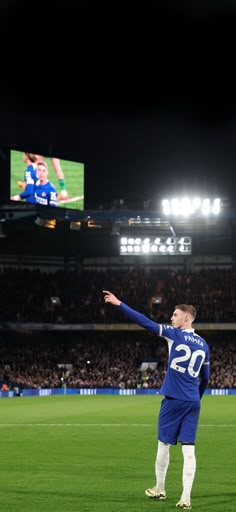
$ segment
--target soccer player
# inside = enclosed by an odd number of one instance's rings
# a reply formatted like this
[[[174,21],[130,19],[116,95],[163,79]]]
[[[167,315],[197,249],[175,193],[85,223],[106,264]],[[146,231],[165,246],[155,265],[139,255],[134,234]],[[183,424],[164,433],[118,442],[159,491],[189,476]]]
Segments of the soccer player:
[[[51,161],[52,165],[57,177],[59,186],[60,188],[60,192],[58,196],[58,200],[65,201],[69,199],[69,197],[68,193],[66,189],[65,181],[65,177],[62,169],[60,160],[59,158],[51,157]],[[36,155],[37,159],[37,162],[44,161],[44,157],[40,155]]]
[[[209,378],[209,348],[207,342],[194,331],[192,324],[196,316],[196,310],[192,305],[182,304],[175,306],[171,319],[171,326],[159,324],[120,301],[111,291],[103,290],[105,302],[118,307],[128,318],[149,331],[166,339],[169,353],[168,364],[166,375],[161,388],[161,393],[164,397],[161,404],[158,422],[158,446],[155,464],[156,486],[145,490],[145,494],[150,498],[161,500],[166,500],[165,482],[169,461],[169,453],[170,445],[176,445],[178,441],[182,444],[183,463],[182,480],[182,494],[175,507],[187,510],[191,510],[191,492],[196,470],[195,443],[200,410],[200,400],[206,388]]]
[[[35,191],[35,200],[36,204],[47,205],[54,207],[57,206],[57,192],[54,186],[48,179],[48,167],[46,162],[42,161],[37,163],[37,168],[38,180],[36,184]]]
[[[23,152],[23,160],[26,165],[26,168],[24,172],[24,181],[18,181],[17,183],[20,188],[22,188],[22,192],[11,197],[11,200],[15,200],[17,201],[24,200],[30,203],[35,203],[35,188],[36,182],[38,178],[36,168],[37,167],[36,162],[36,155],[31,153]]]

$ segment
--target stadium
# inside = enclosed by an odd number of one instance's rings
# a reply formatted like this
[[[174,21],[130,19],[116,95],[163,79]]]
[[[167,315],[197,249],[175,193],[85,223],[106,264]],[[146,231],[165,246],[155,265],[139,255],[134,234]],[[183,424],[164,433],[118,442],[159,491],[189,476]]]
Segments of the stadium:
[[[177,7],[173,2],[160,2],[160,9],[148,0],[145,9],[134,8],[138,21],[134,24],[134,10],[115,1],[113,7],[104,2],[78,2],[76,15],[72,5],[37,5],[33,62],[21,28],[33,26],[29,6],[2,6],[2,38],[6,52],[2,58],[3,79],[0,88],[1,111],[0,130],[0,307],[1,357],[0,368],[1,442],[1,504],[3,512],[110,512],[188,509],[211,512],[234,512],[234,443],[236,424],[236,305],[235,94],[229,89],[231,64],[227,68],[236,13],[234,7],[227,1],[197,7],[182,0]],[[168,336],[159,335],[123,313],[122,309],[104,301],[104,290],[109,290],[125,304],[144,315],[154,325],[168,326],[178,305],[193,304],[197,311],[193,326],[197,334],[197,357],[203,358],[202,338],[210,349],[210,375],[202,397],[196,444],[196,477],[189,470],[193,485],[191,499],[181,496],[184,453],[185,438],[171,448],[165,493],[155,488],[157,425],[171,349]],[[198,372],[185,344],[181,355],[170,362],[182,379],[184,357],[190,360],[189,375]],[[6,56],[11,28],[18,43],[14,57]],[[36,167],[46,163],[49,185],[41,180]],[[60,17],[63,36],[56,34],[55,23]],[[45,42],[42,37],[42,28],[51,27]],[[214,40],[215,52],[207,44]],[[219,33],[228,35],[219,41]]]
[[[161,399],[160,390],[167,366],[167,348],[165,343],[131,322],[124,320],[121,314],[104,305],[102,289],[110,289],[118,293],[123,300],[158,322],[168,322],[170,313],[178,302],[194,302],[198,311],[196,331],[208,341],[211,352],[211,371],[209,383],[204,395],[198,433],[197,453],[198,471],[194,484],[192,501],[199,510],[222,510],[222,492],[218,468],[224,462],[228,498],[224,496],[224,508],[231,510],[234,470],[232,453],[235,425],[236,362],[235,349],[235,233],[233,212],[226,200],[222,199],[219,213],[198,214],[187,217],[164,215],[163,211],[131,210],[119,206],[111,209],[83,211],[59,209],[57,214],[3,201],[1,211],[1,315],[1,373],[2,495],[3,510],[79,510],[111,510],[115,512],[126,509],[150,510],[150,504],[142,493],[153,478],[153,454],[156,444],[156,418]],[[181,452],[175,447],[172,452],[173,463],[168,471],[167,486],[171,488],[168,499],[162,506],[168,511],[172,510],[180,490],[179,476],[182,463]],[[144,251],[122,253],[120,243],[125,237],[130,247],[144,247]],[[91,491],[91,465],[96,475]],[[157,248],[153,252],[151,239]],[[143,239],[150,241],[144,243],[136,242]],[[50,221],[56,219],[52,229]]]

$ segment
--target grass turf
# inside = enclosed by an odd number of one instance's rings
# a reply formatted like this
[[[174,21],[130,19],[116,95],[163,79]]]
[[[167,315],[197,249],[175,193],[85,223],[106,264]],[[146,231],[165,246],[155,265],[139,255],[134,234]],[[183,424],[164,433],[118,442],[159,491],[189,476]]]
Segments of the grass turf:
[[[156,451],[156,423],[161,397],[157,396],[111,396],[107,395],[89,396],[60,396],[4,399],[0,401],[1,412],[0,417],[1,451],[0,467],[1,497],[1,509],[5,512],[78,512],[116,512],[129,511],[150,512],[158,510],[167,512],[174,510],[181,493],[182,469],[182,454],[180,445],[171,448],[171,458],[166,484],[168,498],[164,503],[148,499],[144,494],[144,488],[155,485],[154,466]],[[196,446],[197,470],[192,495],[192,508],[203,512],[235,512],[235,462],[236,396],[204,396]]]

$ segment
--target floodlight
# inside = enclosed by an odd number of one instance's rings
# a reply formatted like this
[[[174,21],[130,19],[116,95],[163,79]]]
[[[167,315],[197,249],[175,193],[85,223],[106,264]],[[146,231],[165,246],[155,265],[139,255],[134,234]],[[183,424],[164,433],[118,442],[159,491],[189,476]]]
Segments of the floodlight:
[[[192,241],[191,237],[187,236],[179,237],[159,237],[152,236],[148,237],[141,237],[137,239],[130,237],[120,237],[120,255],[146,255],[150,254],[155,255],[176,255],[181,254],[190,255],[192,251]]]
[[[144,243],[142,247],[142,252],[145,253],[149,253],[150,251],[150,245],[146,243]]]
[[[212,199],[208,197],[208,198],[193,197],[193,198],[184,196],[186,197],[181,198],[175,197],[171,199],[163,199],[162,204],[163,213],[166,217],[172,215],[176,217],[179,216],[183,217],[187,217],[191,215],[202,215],[207,216],[212,214],[217,216],[220,212],[221,208],[221,198],[216,198]]]
[[[151,244],[151,252],[153,253],[157,253],[158,248],[157,245],[153,244],[152,246]]]
[[[212,213],[217,214],[221,213],[220,212],[221,203],[221,199],[219,198],[215,198],[213,204],[212,209]]]

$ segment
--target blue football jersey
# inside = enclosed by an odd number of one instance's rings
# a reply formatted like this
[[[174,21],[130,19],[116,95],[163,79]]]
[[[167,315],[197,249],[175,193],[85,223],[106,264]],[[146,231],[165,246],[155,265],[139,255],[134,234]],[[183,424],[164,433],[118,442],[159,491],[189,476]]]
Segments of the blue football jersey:
[[[195,333],[194,329],[184,330],[165,325],[160,325],[159,335],[167,339],[169,355],[168,364],[166,375],[161,389],[161,393],[167,396],[184,400],[199,400],[199,378],[202,365],[209,365],[209,349],[208,345],[204,339]]]
[[[42,184],[38,181],[36,185],[35,192],[35,199],[37,204],[45,205],[49,205],[54,207],[57,206],[57,192],[53,184],[48,181],[45,185]]]
[[[166,339],[168,346],[169,357],[165,378],[160,391],[162,395],[182,400],[194,401],[200,399],[204,391],[209,377],[209,348],[207,342],[192,329],[186,330],[156,323],[144,315],[131,308],[122,302],[120,308],[131,320],[150,331]]]
[[[20,196],[22,200],[25,200],[30,203],[35,203],[35,186],[38,178],[36,168],[34,164],[30,164],[26,169],[24,175],[24,180],[26,185],[25,187],[25,191],[21,192]]]

